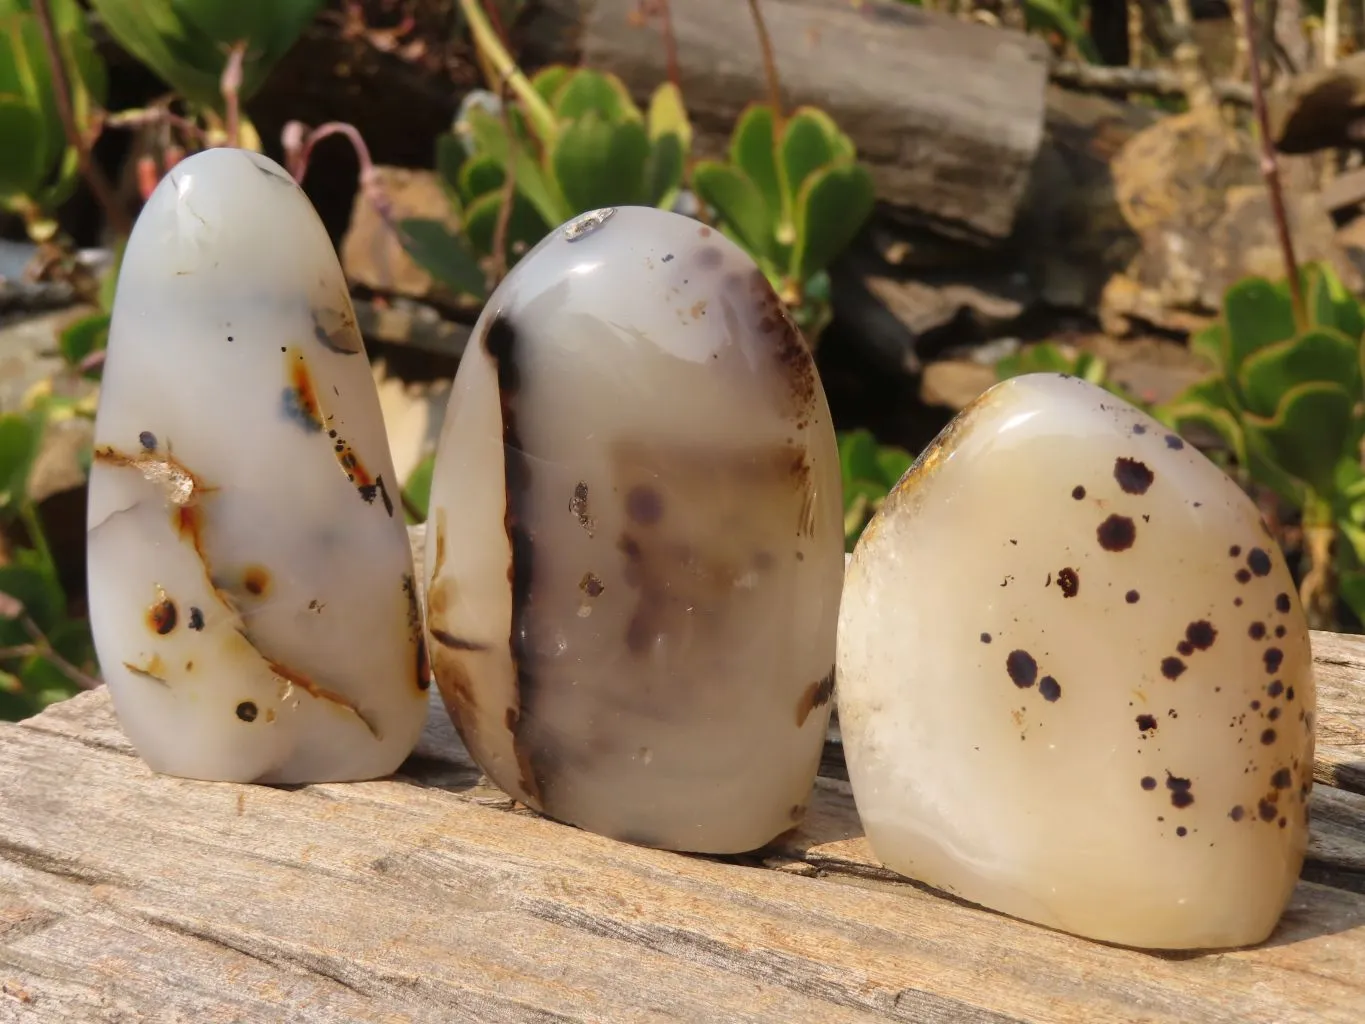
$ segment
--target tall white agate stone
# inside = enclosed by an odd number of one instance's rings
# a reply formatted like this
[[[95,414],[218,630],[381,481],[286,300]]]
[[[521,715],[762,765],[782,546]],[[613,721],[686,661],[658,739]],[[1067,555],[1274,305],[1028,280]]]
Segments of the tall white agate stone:
[[[297,783],[375,778],[394,771],[414,746],[425,718],[428,679],[411,557],[377,393],[341,270],[328,236],[305,195],[279,165],[253,152],[217,147],[189,157],[164,177],[139,216],[122,261],[96,426],[88,512],[89,603],[96,650],[122,727],[146,763],[157,772],[209,780]]]
[[[440,692],[471,754],[499,787],[552,818],[632,843],[689,851],[724,853],[755,849],[801,821],[821,755],[828,720],[843,553],[838,456],[828,408],[809,350],[761,271],[736,244],[692,219],[651,208],[628,207],[589,213],[553,232],[519,262],[488,302],[455,378],[434,473],[427,555],[429,647]]]
[[[877,857],[898,872],[1015,916],[1099,940],[1150,948],[1232,947],[1263,941],[1289,902],[1305,855],[1313,762],[1315,697],[1308,630],[1285,559],[1248,496],[1206,457],[1133,406],[1078,378],[1038,373],[998,384],[960,414],[901,480],[862,535],[851,560],[839,616],[838,709],[854,798]]]

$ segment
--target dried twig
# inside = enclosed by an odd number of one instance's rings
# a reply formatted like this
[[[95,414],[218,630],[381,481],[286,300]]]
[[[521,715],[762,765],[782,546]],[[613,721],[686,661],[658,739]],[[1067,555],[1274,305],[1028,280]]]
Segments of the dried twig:
[[[1191,110],[1217,110],[1217,103],[1212,86],[1202,62],[1202,56],[1193,34],[1193,22],[1189,0],[1170,0],[1173,34],[1175,42],[1172,57],[1183,84],[1187,101]]]
[[[119,202],[112,186],[92,157],[89,140],[83,138],[75,121],[65,60],[54,30],[48,0],[32,0],[32,10],[39,24],[45,50],[52,67],[54,98],[68,143],[76,153],[78,166],[82,175],[105,214],[108,227],[119,236],[131,234],[132,220]]]
[[[1261,62],[1255,48],[1256,18],[1253,0],[1241,0],[1250,56],[1248,67],[1253,95],[1253,105],[1258,124],[1261,150],[1260,167],[1269,195],[1273,218],[1285,268],[1295,319],[1301,330],[1306,326],[1307,320],[1300,278],[1284,201],[1283,189],[1270,128],[1268,109],[1261,72]]]
[[[672,27],[671,10],[669,0],[656,0],[655,9],[660,17],[661,27],[661,36],[665,51],[667,75],[669,81],[681,92],[680,64],[678,58],[676,38]]]
[[[748,0],[749,6],[759,41],[769,93],[769,100],[774,112],[775,134],[780,134],[780,127],[783,120],[781,86],[773,50],[758,0]]]
[[[27,613],[19,600],[8,594],[0,594],[0,614],[17,621],[32,640],[29,644],[0,648],[0,661],[19,658],[40,657],[50,662],[70,681],[83,689],[94,690],[102,683],[72,663],[55,650],[47,637]]]

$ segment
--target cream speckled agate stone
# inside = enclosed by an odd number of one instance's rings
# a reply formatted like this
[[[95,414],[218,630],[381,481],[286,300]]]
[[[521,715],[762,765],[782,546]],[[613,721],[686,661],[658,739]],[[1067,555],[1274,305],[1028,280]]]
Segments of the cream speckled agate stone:
[[[413,748],[424,722],[428,681],[411,559],[378,398],[338,260],[312,205],[281,167],[255,152],[218,148],[189,157],[162,180],[137,220],[120,272],[95,435],[88,510],[89,602],[96,649],[122,727],[148,765],[159,772],[211,780],[292,783],[373,778],[392,772]]]
[[[838,457],[829,413],[811,354],[760,270],[732,241],[689,218],[655,209],[630,207],[586,215],[556,231],[523,258],[487,303],[456,376],[434,471],[427,556],[429,644],[436,678],[453,719],[475,759],[501,788],[549,816],[615,838],[658,847],[717,853],[754,849],[800,822],[819,762],[828,718],[843,555]]]
[[[840,616],[837,705],[855,800],[873,850],[892,869],[986,906],[1082,936],[1143,948],[1231,947],[1265,940],[1286,907],[1305,855],[1315,702],[1308,630],[1283,557],[1248,497],[1207,458],[1134,407],[1079,379],[1039,373],[998,384],[960,414],[902,479],[861,538],[848,570]]]

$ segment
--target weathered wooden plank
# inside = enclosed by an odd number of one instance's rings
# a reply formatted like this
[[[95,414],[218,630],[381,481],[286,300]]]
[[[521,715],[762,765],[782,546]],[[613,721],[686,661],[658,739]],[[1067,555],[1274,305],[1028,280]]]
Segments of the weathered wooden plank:
[[[853,139],[874,174],[879,198],[914,214],[919,222],[972,240],[999,241],[1010,234],[1043,133],[1048,67],[1048,52],[1039,39],[881,0],[853,4],[811,0],[765,0],[763,8],[788,106],[813,103],[827,110]],[[702,153],[722,152],[738,115],[748,103],[767,98],[762,56],[747,4],[733,0],[691,0],[670,5],[682,87]],[[521,17],[517,35],[524,57],[532,64],[562,61],[614,72],[643,100],[667,77],[667,58],[657,28],[640,23],[637,0],[535,0]]]
[[[200,783],[154,776],[132,755],[102,691],[57,706],[25,724],[0,726],[0,984],[0,1018],[68,1020],[722,1020],[1087,1021],[1113,1019],[1171,1022],[1354,1022],[1365,999],[1365,896],[1304,881],[1276,936],[1262,948],[1209,955],[1153,955],[1089,943],[987,912],[898,879],[877,865],[862,836],[846,782],[820,780],[806,825],[758,857],[721,859],[679,856],[615,843],[527,813],[481,780],[442,714],[435,712],[418,751],[395,779],[361,784],[272,788]],[[1339,830],[1314,833],[1315,848],[1339,872],[1361,866],[1365,799],[1326,788],[1314,796],[1318,822],[1341,820]]]
[[[689,857],[628,846],[546,820],[516,805],[482,778],[436,703],[420,746],[395,778],[360,784],[274,788],[202,783],[155,776],[132,754],[103,691],[82,695],[22,724],[0,725],[0,1020],[142,1021],[774,1021],[1058,1022],[1357,1022],[1365,996],[1365,795],[1329,785],[1360,769],[1365,717],[1365,640],[1317,634],[1314,639],[1321,681],[1320,754],[1309,867],[1275,936],[1259,949],[1161,956],[1091,943],[996,915],[900,878],[879,866],[865,841],[847,782],[819,779],[804,826],[753,855],[736,858]]]

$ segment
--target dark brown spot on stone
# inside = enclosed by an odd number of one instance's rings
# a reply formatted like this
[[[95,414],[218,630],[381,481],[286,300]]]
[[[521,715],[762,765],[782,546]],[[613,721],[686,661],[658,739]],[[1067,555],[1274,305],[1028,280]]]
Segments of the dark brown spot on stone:
[[[173,631],[177,623],[178,617],[177,608],[173,601],[162,592],[161,599],[150,606],[147,611],[147,621],[150,628],[159,635],[166,635]]]
[[[1277,673],[1283,660],[1283,654],[1282,650],[1276,647],[1271,647],[1266,650],[1263,655],[1263,660],[1265,671],[1269,674]]]
[[[1267,728],[1262,733],[1260,737],[1261,744],[1269,746],[1274,744],[1277,738],[1276,730],[1272,728]]]
[[[249,566],[243,573],[243,588],[252,595],[258,597],[264,596],[270,588],[271,578],[268,570],[261,566]]]
[[[1286,627],[1282,624],[1276,626],[1274,634],[1277,639],[1283,638],[1286,634]]]
[[[592,537],[594,522],[588,508],[589,489],[585,481],[579,481],[576,485],[570,500],[569,507],[571,513],[583,529]]]
[[[1191,780],[1174,776],[1167,772],[1166,788],[1171,792],[1171,804],[1180,810],[1193,804],[1194,797],[1191,791],[1192,785]]]
[[[1165,443],[1168,449],[1175,450],[1180,450],[1184,448],[1184,441],[1176,435],[1168,433],[1165,437]]]
[[[1135,541],[1136,533],[1135,523],[1131,518],[1112,514],[1097,527],[1097,538],[1101,547],[1108,551],[1117,552],[1131,548]]]
[[[1268,822],[1274,820],[1278,813],[1276,805],[1272,801],[1265,799],[1261,799],[1258,803],[1258,814],[1262,821]]]
[[[1256,576],[1263,577],[1270,573],[1272,565],[1270,557],[1266,551],[1258,547],[1250,550],[1247,559],[1247,565]]]
[[[1245,808],[1241,805],[1234,805],[1229,812],[1229,818],[1235,822],[1241,821],[1245,815]]]
[[[1199,620],[1188,624],[1186,632],[1186,640],[1197,650],[1208,650],[1216,640],[1217,631],[1208,620]]]
[[[1076,596],[1079,590],[1079,575],[1075,569],[1067,567],[1060,570],[1057,575],[1057,582],[1065,598],[1071,598]]]
[[[1059,683],[1054,677],[1047,675],[1040,680],[1038,685],[1040,693],[1044,699],[1050,702],[1055,702],[1060,698],[1062,690]]]
[[[1140,593],[1136,590],[1130,590],[1126,593],[1125,598],[1126,602],[1130,604],[1136,604],[1140,599]]]
[[[1248,631],[1248,636],[1254,640],[1262,640],[1266,635],[1266,627],[1264,623],[1257,621],[1250,624]]]
[[[1277,610],[1282,613],[1289,613],[1291,606],[1290,599],[1288,593],[1279,593],[1275,600],[1275,606]]]
[[[1136,722],[1140,732],[1148,732],[1156,730],[1158,726],[1158,721],[1156,717],[1150,714],[1141,714],[1136,717]]]
[[[432,637],[442,646],[451,650],[462,651],[488,651],[488,645],[456,636],[446,630],[433,626],[431,630]]]
[[[1287,767],[1282,767],[1275,771],[1271,778],[1271,783],[1274,788],[1279,789],[1288,789],[1292,784],[1292,773]]]
[[[1143,463],[1135,459],[1120,456],[1115,463],[1113,474],[1116,481],[1124,492],[1135,495],[1145,494],[1154,480],[1154,473]]]
[[[1275,680],[1268,685],[1267,692],[1270,697],[1277,697],[1284,691],[1283,683],[1279,680]]]
[[[1179,837],[1185,837],[1188,833],[1188,829],[1184,826],[1178,826],[1176,830],[1176,835]]]
[[[1164,677],[1170,680],[1175,680],[1186,671],[1186,664],[1179,658],[1172,656],[1167,656],[1161,663],[1161,671]]]
[[[796,711],[796,724],[798,728],[803,726],[812,711],[828,703],[833,693],[836,669],[832,666],[828,673],[819,680],[811,684],[803,693],[798,703]]]
[[[604,586],[600,578],[595,574],[590,571],[584,574],[580,581],[579,587],[588,598],[597,598],[604,591]]]
[[[650,526],[659,522],[663,514],[663,503],[662,498],[657,491],[647,485],[638,485],[631,488],[626,497],[626,511],[631,520],[642,526]]]
[[[1240,556],[1242,550],[1240,545],[1232,545],[1229,549],[1229,556],[1234,558]]]
[[[986,632],[982,632],[980,635],[980,642],[987,644],[992,643],[992,637],[990,633]]]
[[[204,627],[204,620],[202,610],[197,607],[191,606],[188,624],[189,628],[196,631],[202,631]]]
[[[1157,781],[1154,777],[1148,776],[1144,776],[1140,781],[1141,788],[1147,791],[1155,790],[1157,786]]]
[[[145,451],[155,451],[157,447],[157,440],[154,434],[149,431],[143,431],[139,433],[139,443]]]
[[[1036,661],[1028,652],[1016,649],[1007,656],[1006,663],[1007,672],[1015,685],[1021,688],[1028,688],[1033,686],[1037,680],[1038,668]]]
[[[256,704],[251,701],[243,701],[236,706],[236,716],[241,720],[249,723],[255,721],[258,715],[258,709]]]
[[[1074,500],[1083,500],[1086,495],[1086,489],[1082,486],[1078,485],[1073,488],[1071,494]]]
[[[1195,652],[1194,645],[1187,641],[1182,641],[1177,644],[1177,653],[1184,657],[1189,657]]]
[[[1237,582],[1244,584],[1248,582],[1251,578],[1251,572],[1247,569],[1243,568],[1238,570],[1234,575]]]

